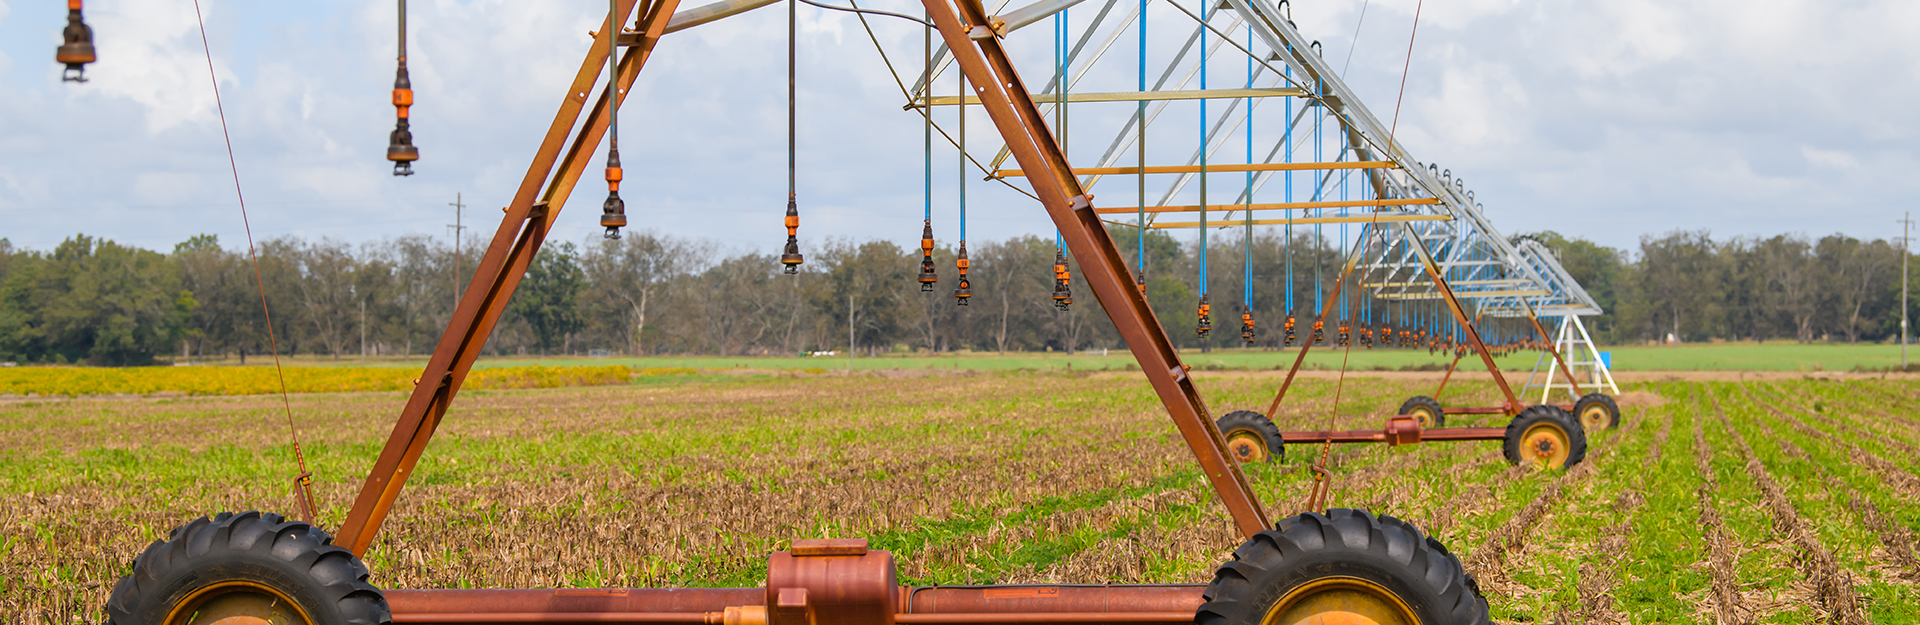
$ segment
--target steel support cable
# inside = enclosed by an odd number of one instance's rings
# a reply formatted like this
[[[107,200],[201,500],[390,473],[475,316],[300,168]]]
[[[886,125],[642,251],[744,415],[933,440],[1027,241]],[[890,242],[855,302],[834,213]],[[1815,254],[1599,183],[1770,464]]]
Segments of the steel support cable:
[[[814,0],[799,0],[800,2],[823,9],[837,11],[861,14],[869,14],[887,16],[914,22],[930,28],[933,26],[929,21],[898,13],[877,10],[843,7],[818,2]]]
[[[1410,66],[1410,62],[1417,29],[1420,10],[1424,0],[1419,0],[1416,5],[1413,27],[1409,39],[1407,62],[1404,66],[1400,90],[1396,100],[1394,122],[1389,132],[1388,143],[1393,144],[1401,102],[1404,96],[1404,88]],[[1325,431],[1332,431],[1339,402],[1344,389],[1344,380],[1351,352],[1351,341],[1345,347],[1342,363],[1336,382],[1336,390],[1327,413]],[[1320,483],[1327,478],[1326,465],[1330,457],[1332,439],[1328,438],[1323,444],[1319,458],[1312,470],[1316,481],[1316,486],[1313,492],[1317,494],[1326,494],[1331,487]],[[1353,268],[1353,263],[1348,263],[1342,277],[1343,284]],[[1309,507],[1315,510],[1322,508],[1321,501],[1310,501]],[[1368,229],[1377,223],[1378,212],[1376,211]],[[1318,149],[1319,140],[1315,141]]]
[[[950,144],[955,146],[965,160],[973,163],[978,170],[985,174],[984,179],[994,180],[1014,191],[1038,201],[1037,195],[994,176],[992,170],[972,157],[965,149],[963,140],[956,140],[944,127],[930,119],[932,107],[918,107],[922,115],[927,117],[934,130],[940,133]],[[865,18],[863,13],[856,14],[869,38],[908,104],[906,108],[915,108],[913,104],[914,98],[902,80]],[[848,1],[857,7],[857,0]]]
[[[218,90],[217,78],[211,57],[211,50],[198,0],[194,0],[196,22],[200,31],[210,82],[215,98],[227,155],[248,243],[249,257],[254,269],[277,379],[292,450],[300,473],[295,477],[296,493],[301,499],[306,522],[318,525],[317,512],[311,489],[312,473],[308,470],[292,413],[283,368],[279,358],[277,343],[258,259],[257,250],[253,240],[242,188],[221,97]]]

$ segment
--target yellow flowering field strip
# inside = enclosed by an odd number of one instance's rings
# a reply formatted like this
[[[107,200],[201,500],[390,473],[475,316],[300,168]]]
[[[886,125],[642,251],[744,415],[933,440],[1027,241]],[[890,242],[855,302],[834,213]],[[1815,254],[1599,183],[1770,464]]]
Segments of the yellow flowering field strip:
[[[0,395],[30,396],[148,395],[174,393],[193,395],[248,395],[278,393],[280,384],[272,367],[141,367],[117,368],[58,367],[0,368]],[[634,376],[666,375],[692,373],[693,369],[665,368],[636,369],[620,365],[604,366],[526,366],[477,369],[470,372],[463,387],[467,389],[518,389],[627,384]],[[288,392],[297,393],[397,391],[410,389],[419,372],[409,368],[375,367],[291,367],[284,369]]]

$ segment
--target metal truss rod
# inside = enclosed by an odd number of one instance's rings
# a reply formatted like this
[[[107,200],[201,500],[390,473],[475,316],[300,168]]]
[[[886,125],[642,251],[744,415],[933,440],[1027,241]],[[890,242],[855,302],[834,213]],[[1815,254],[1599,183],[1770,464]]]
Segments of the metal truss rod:
[[[648,5],[639,21],[640,45],[623,54],[616,77],[608,79],[618,93],[603,95],[562,161],[562,153],[604,68],[615,32],[598,32],[514,197],[504,210],[504,217],[427,365],[336,537],[336,542],[357,556],[363,556],[437,427],[547,234],[606,126],[604,110],[612,99],[622,98],[650,54],[679,0],[656,0]],[[607,23],[627,24],[638,0],[617,0]]]
[[[1172,344],[1132,277],[1048,127],[996,36],[969,37],[984,28],[987,16],[977,0],[923,0],[928,12],[987,111],[1021,168],[1037,174],[1029,177],[1034,192],[1081,267],[1085,281],[1131,351],[1241,533],[1249,538],[1273,526],[1238,464],[1226,456],[1226,444]]]
[[[1217,228],[1243,227],[1249,224],[1257,226],[1293,224],[1321,224],[1390,223],[1451,220],[1452,216],[1444,215],[1416,214],[1397,214],[1393,215],[1359,215],[1343,217],[1325,217],[1285,219],[1237,220],[1227,220],[1208,222],[1204,227]],[[1203,227],[1202,222],[1167,222],[1148,224],[1147,229],[1191,229]]]
[[[1392,168],[1398,166],[1390,161],[1371,161],[1365,162],[1350,161],[1346,162],[1317,162],[1234,164],[1210,165],[1205,169],[1209,172],[1286,171]],[[1140,173],[1140,167],[1090,167],[1074,169],[1076,175],[1131,175]],[[1197,166],[1147,166],[1144,172],[1148,174],[1197,173],[1202,169]],[[994,172],[996,177],[1020,177],[1026,175],[1020,169],[1005,169]]]
[[[1392,200],[1364,200],[1268,203],[1245,204],[1181,205],[1164,205],[1146,207],[1146,213],[1200,212],[1204,209],[1209,211],[1280,210],[1301,210],[1322,208],[1429,205],[1439,203],[1434,198],[1412,198]],[[1102,214],[1114,214],[1137,213],[1137,208],[1114,207],[1095,209]]]
[[[1065,99],[1069,103],[1100,102],[1126,102],[1287,97],[1303,97],[1305,92],[1295,88],[1278,88],[1179,90],[1136,92],[1101,92],[1069,93]],[[960,104],[963,98],[955,96],[934,96],[903,107],[908,109],[929,106],[950,106]],[[1061,98],[1055,94],[1048,92],[1030,95],[1038,104],[1054,104],[1060,102]],[[982,101],[976,96],[965,96],[964,103],[968,105],[979,105]]]

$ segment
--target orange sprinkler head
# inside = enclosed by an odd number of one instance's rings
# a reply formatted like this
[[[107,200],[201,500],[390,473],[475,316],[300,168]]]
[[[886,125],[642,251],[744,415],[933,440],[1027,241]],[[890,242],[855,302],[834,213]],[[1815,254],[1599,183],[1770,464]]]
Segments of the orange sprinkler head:
[[[1209,295],[1202,294],[1197,312],[1196,334],[1202,337],[1208,336],[1212,328],[1210,313]]]
[[[926,220],[924,226],[921,247],[923,254],[918,277],[922,292],[931,293],[934,289],[934,285],[939,280],[932,257],[932,252],[934,244],[930,220]]]
[[[56,61],[65,65],[63,72],[63,82],[88,82],[84,75],[85,66],[96,61],[92,29],[83,22],[80,0],[69,0],[68,24],[63,31],[63,44],[57,48]]]
[[[797,242],[797,228],[799,224],[799,217],[797,211],[797,203],[794,197],[790,195],[785,218],[785,225],[788,233],[783,255],[780,260],[785,274],[797,274],[799,265],[803,263],[804,259],[799,250]]]
[[[964,239],[959,245],[956,256],[956,267],[959,277],[959,283],[953,294],[956,299],[956,304],[960,306],[967,306],[972,295],[967,275],[970,264]]]
[[[396,108],[397,120],[395,130],[391,131],[387,158],[394,163],[393,175],[398,176],[412,176],[411,163],[419,158],[418,150],[411,142],[409,110],[414,101],[404,57],[399,61],[392,98],[392,102]]]
[[[624,203],[617,193],[622,174],[617,149],[609,151],[609,157],[605,175],[609,188],[609,196],[603,204],[603,213],[599,224],[606,229],[603,237],[610,240],[617,240],[621,236],[619,230],[628,224],[624,211]]]

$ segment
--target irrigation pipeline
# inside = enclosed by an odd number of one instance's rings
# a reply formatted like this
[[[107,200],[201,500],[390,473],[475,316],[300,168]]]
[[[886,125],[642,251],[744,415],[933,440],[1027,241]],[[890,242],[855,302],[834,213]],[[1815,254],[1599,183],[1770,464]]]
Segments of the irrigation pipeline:
[[[312,474],[307,468],[292,413],[283,370],[278,354],[277,344],[264,288],[264,284],[250,227],[228,127],[220,97],[209,44],[198,0],[194,0],[196,19],[203,41],[203,47],[220,121],[239,206],[248,243],[249,256],[256,276],[256,284],[259,290],[277,378],[279,382],[283,408],[292,448],[299,472],[295,478],[296,490],[307,523],[315,524],[317,512],[311,488]]]

